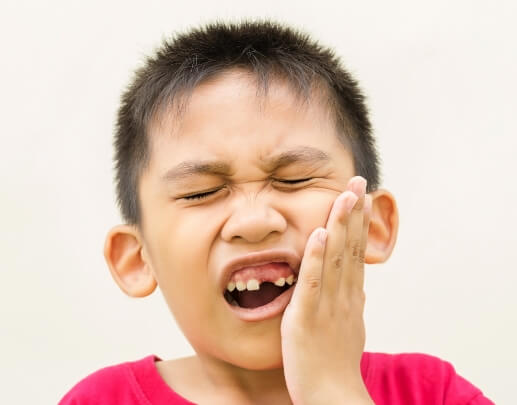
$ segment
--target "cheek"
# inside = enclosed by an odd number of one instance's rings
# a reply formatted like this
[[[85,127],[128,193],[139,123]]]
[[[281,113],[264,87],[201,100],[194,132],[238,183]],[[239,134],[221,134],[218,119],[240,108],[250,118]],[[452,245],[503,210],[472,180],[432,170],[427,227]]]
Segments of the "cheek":
[[[156,223],[152,234],[146,233],[146,243],[149,247],[149,251],[153,269],[159,287],[171,310],[175,314],[181,314],[186,312],[191,314],[203,305],[203,297],[209,297],[210,291],[209,279],[207,275],[207,265],[210,243],[210,233],[207,229],[207,221],[203,225],[186,217]],[[205,232],[198,232],[201,228]],[[191,304],[196,301],[196,305]]]
[[[297,195],[294,193],[283,199],[282,204],[282,210],[290,222],[300,231],[309,235],[315,228],[320,226],[325,227],[334,201],[339,194],[331,190],[308,190]]]
[[[145,232],[146,238],[152,250],[153,264],[158,275],[162,273],[179,272],[178,276],[182,278],[196,277],[196,273],[192,269],[205,268],[213,234],[218,228],[214,226],[215,231],[211,232],[213,216],[206,215],[201,211],[182,214],[178,213],[174,214],[163,211],[161,215],[156,215],[152,223],[146,228],[150,231]]]
[[[210,245],[200,238],[205,238],[205,235],[198,236],[194,242],[190,237],[181,236],[183,227],[178,227],[166,237],[169,243],[163,243],[165,237],[158,242],[155,247],[153,264],[159,288],[171,313],[176,321],[178,326],[189,341],[196,340],[198,336],[204,336],[214,332],[210,330],[214,316],[214,308],[215,292],[207,274],[207,250]]]
[[[203,224],[194,224],[191,220],[176,224],[168,234],[156,238],[155,252],[156,262],[156,274],[159,287],[170,311],[181,331],[193,347],[198,348],[205,352],[209,351],[210,345],[214,344],[210,338],[207,342],[206,336],[218,336],[222,333],[217,329],[217,322],[213,321],[218,318],[217,309],[221,307],[215,303],[224,301],[221,293],[220,297],[209,275],[207,263],[213,238],[210,234],[207,223]],[[165,239],[169,243],[163,243]]]

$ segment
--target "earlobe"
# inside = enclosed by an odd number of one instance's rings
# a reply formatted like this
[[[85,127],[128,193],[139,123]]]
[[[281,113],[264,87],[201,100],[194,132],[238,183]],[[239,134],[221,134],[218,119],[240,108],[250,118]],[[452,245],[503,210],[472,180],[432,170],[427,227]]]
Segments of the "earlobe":
[[[136,227],[128,225],[118,225],[110,230],[106,238],[104,249],[104,256],[113,278],[119,287],[128,295],[134,297],[143,297],[152,293],[155,289],[157,285],[156,281],[152,272],[150,264],[143,251],[143,247],[138,229]]]
[[[369,264],[381,263],[386,261],[390,256],[396,243],[399,221],[398,211],[395,199],[391,193],[386,190],[380,189],[370,193],[372,200],[372,211],[368,234],[368,240],[365,255],[365,262]]]

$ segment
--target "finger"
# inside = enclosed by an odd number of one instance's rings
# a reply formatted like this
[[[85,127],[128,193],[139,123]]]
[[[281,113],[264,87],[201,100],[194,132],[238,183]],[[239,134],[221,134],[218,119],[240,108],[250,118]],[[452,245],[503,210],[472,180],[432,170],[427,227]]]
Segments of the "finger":
[[[350,209],[357,202],[357,197],[354,192],[347,190],[339,196],[335,201],[327,222],[328,237],[323,266],[321,299],[322,303],[327,302],[332,307],[339,289],[339,282],[345,261],[344,253],[347,231],[347,223]]]
[[[362,231],[359,254],[356,261],[356,267],[355,274],[357,278],[356,281],[356,286],[362,290],[364,289],[364,268],[366,248],[367,246],[369,228],[371,216],[371,210],[372,200],[371,195],[366,194],[365,196],[363,212],[363,224]]]
[[[366,186],[366,182],[363,178],[361,181],[356,181],[352,187],[354,191],[359,197],[351,212],[348,222],[345,246],[345,265],[341,274],[340,287],[346,291],[353,289],[359,289],[362,291],[364,279],[363,270],[364,258],[363,237],[365,220],[364,213]]]
[[[316,308],[318,304],[320,294],[323,260],[327,236],[327,230],[323,228],[319,227],[312,232],[307,241],[302,261],[291,301],[297,308],[310,310]]]

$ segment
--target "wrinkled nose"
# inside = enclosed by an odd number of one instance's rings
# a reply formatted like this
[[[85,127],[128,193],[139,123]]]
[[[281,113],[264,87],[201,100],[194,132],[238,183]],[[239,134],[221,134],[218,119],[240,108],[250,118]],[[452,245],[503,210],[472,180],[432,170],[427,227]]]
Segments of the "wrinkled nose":
[[[242,239],[251,243],[257,243],[262,241],[268,237],[271,233],[281,233],[285,232],[287,224],[285,218],[276,210],[268,204],[256,200],[252,201],[244,202],[236,207],[225,224],[221,232],[223,240],[229,242],[237,238]]]

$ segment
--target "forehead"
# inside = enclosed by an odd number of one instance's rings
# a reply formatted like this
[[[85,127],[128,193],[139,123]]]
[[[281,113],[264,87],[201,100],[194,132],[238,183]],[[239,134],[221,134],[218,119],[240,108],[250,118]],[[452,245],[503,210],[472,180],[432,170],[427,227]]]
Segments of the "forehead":
[[[305,146],[329,151],[336,147],[343,149],[336,132],[333,115],[324,93],[315,87],[308,97],[296,92],[291,85],[280,79],[271,80],[265,93],[249,73],[235,71],[231,71],[220,75],[196,87],[186,101],[181,112],[174,105],[164,111],[150,127],[149,134],[151,150],[151,164],[166,164],[195,159],[220,159],[234,161],[241,160],[251,165],[279,153],[284,149],[300,148]]]

